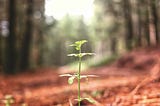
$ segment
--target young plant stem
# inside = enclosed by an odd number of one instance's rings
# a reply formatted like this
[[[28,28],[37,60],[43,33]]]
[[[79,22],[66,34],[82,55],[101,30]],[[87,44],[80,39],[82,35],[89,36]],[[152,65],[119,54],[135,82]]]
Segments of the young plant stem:
[[[81,70],[81,56],[79,58],[79,64],[78,77],[78,106],[80,106],[81,97],[80,92],[80,82]],[[79,53],[81,55],[81,50],[80,48]]]
[[[74,43],[69,46],[71,46],[75,47],[75,51],[76,50],[80,53],[76,54],[78,53],[68,54],[68,56],[71,56],[78,57],[78,70],[75,76],[75,73],[74,75],[68,74],[61,75],[61,76],[65,76],[69,77],[68,80],[68,84],[73,84],[75,77],[77,79],[78,83],[77,88],[78,86],[78,106],[82,105],[81,104],[81,101],[85,99],[86,100],[90,102],[90,103],[94,103],[94,101],[89,98],[81,98],[81,89],[80,91],[81,87],[81,83],[80,85],[81,81],[81,78],[86,78],[86,80],[89,76],[90,75],[85,75],[81,76],[81,69],[82,61],[82,57],[88,55],[94,55],[94,53],[82,53],[81,50],[81,46],[88,41],[85,40],[80,40],[82,41],[77,41]]]

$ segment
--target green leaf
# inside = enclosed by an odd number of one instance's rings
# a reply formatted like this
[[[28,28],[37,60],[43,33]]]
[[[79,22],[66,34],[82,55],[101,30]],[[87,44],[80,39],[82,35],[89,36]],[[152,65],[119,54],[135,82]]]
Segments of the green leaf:
[[[87,77],[98,77],[100,76],[94,75],[87,75]]]
[[[77,50],[80,50],[81,46],[88,41],[86,40],[80,40],[82,41],[77,41],[74,43],[68,46],[75,46],[76,51]]]
[[[77,46],[74,44],[70,44],[72,45],[68,45],[71,46]]]
[[[87,42],[87,40],[82,40],[80,41],[76,41],[75,44],[80,45],[81,45]]]
[[[78,50],[80,50],[81,46],[79,45],[77,45],[75,49]]]
[[[97,102],[96,101],[90,98],[83,98],[83,100],[87,100],[89,102],[93,104]]]
[[[87,78],[87,75],[81,75],[80,78],[81,80],[83,78]]]
[[[94,104],[97,102],[93,99],[89,98],[80,98],[80,101],[79,99],[75,99],[75,100],[80,102],[84,100],[86,100],[91,103]]]
[[[95,55],[95,53],[81,53],[79,54],[69,54],[66,56],[72,56],[77,57],[81,57],[89,55],[92,56],[90,55]]]
[[[82,75],[81,74],[80,79],[84,78],[95,77],[99,77],[95,75]]]
[[[72,76],[68,78],[68,84],[71,84],[69,85],[73,84],[75,77],[76,76]]]
[[[79,57],[79,54],[69,54],[66,56],[70,56]]]
[[[95,53],[81,53],[80,56],[82,57],[87,55],[91,55],[89,56],[94,55],[95,55]]]
[[[69,74],[63,74],[58,76],[62,77],[71,77],[73,75]]]

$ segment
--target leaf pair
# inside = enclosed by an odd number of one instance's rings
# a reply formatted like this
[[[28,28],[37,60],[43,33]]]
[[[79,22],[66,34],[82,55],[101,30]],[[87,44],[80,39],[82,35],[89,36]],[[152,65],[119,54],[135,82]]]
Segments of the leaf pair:
[[[66,74],[62,74],[62,75],[59,76],[62,77],[69,77],[68,80],[68,84],[71,84],[69,85],[73,84],[74,80],[75,79],[77,75]]]
[[[73,76],[69,77],[68,80],[68,84],[71,84],[69,85],[73,84],[74,80],[76,77],[74,74]]]
[[[80,40],[82,41],[77,41],[73,44],[69,45],[72,46],[74,46],[76,50],[80,50],[82,45],[88,41],[86,40]]]
[[[94,55],[96,54],[94,53],[81,53],[77,54],[69,54],[66,56],[71,56],[78,57],[82,57],[87,55],[91,55],[89,56]]]
[[[75,78],[79,79],[78,78],[78,75],[76,74],[73,75],[69,74],[62,74],[64,75],[60,75],[60,77],[69,77],[68,80],[68,84],[71,84],[69,85],[73,84]],[[95,75],[80,75],[80,79],[84,78],[88,79],[90,77],[99,77]]]
[[[14,99],[12,95],[6,95],[5,98],[6,99],[1,101],[6,104],[4,105],[6,106],[10,106],[13,102],[14,104]]]
[[[94,104],[96,101],[94,99],[88,98],[80,98],[80,100],[76,99],[74,99],[80,102],[84,100],[86,100],[91,103]]]

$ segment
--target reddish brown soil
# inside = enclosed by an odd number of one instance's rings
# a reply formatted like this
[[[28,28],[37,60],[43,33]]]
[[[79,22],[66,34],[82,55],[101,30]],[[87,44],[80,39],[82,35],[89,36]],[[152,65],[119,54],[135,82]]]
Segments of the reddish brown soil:
[[[82,106],[160,106],[160,91],[159,72],[160,48],[153,48],[149,49],[145,49],[135,50],[123,56],[110,66],[106,66],[92,69],[82,74],[94,74],[100,76],[96,78],[92,78],[87,82],[83,80],[81,86],[82,92],[81,96],[89,97],[95,100],[96,102],[94,105],[87,102],[88,101],[83,101]],[[12,106],[28,106],[69,106],[69,103],[76,106],[76,102],[74,100],[77,96],[77,84],[69,85],[67,83],[67,78],[59,77],[59,74],[66,72],[67,68],[60,68],[58,69],[38,69],[34,72],[26,73],[21,74],[12,76],[0,76],[0,99],[3,100],[5,95],[9,94],[13,95],[15,103]],[[140,87],[133,93],[133,89],[140,84]],[[0,106],[5,106],[1,101]]]

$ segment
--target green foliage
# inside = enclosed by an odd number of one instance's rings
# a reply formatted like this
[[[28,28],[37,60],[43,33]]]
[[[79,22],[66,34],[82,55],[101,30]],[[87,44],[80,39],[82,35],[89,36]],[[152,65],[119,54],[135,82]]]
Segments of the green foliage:
[[[113,61],[118,60],[116,59],[120,56],[114,55],[113,55],[109,57],[104,57],[104,58],[97,61],[95,63],[91,63],[90,66],[91,67],[97,67],[111,64]]]
[[[69,46],[73,46],[75,49],[76,50],[80,52],[77,54],[70,54],[67,56],[72,56],[80,58],[79,59],[79,69],[76,74],[73,75],[69,74],[64,74],[59,76],[63,77],[64,76],[69,77],[68,80],[68,84],[73,84],[75,77],[78,81],[78,97],[77,102],[78,100],[78,106],[80,106],[80,102],[83,100],[86,100],[90,102],[90,103],[94,103],[94,100],[93,100],[89,98],[81,98],[80,91],[80,80],[83,78],[88,79],[88,77],[98,77],[94,75],[81,75],[81,64],[82,60],[81,60],[83,56],[90,55],[94,55],[94,53],[82,53],[81,50],[82,45],[88,41],[85,40],[80,40],[82,41],[77,41]]]
[[[43,66],[47,66],[54,65],[58,66],[65,65],[71,63],[75,61],[73,58],[66,58],[67,52],[75,53],[78,51],[75,49],[73,49],[69,46],[67,45],[71,44],[71,42],[75,41],[78,39],[86,39],[86,40],[79,42],[80,43],[85,43],[86,41],[90,41],[91,38],[89,38],[88,29],[89,29],[87,25],[84,23],[83,18],[70,16],[71,15],[68,15],[64,16],[61,20],[57,20],[55,25],[44,33],[46,33],[46,36],[42,36],[44,37],[44,43],[42,48],[44,53],[43,58]],[[92,42],[89,44],[83,45],[83,51],[89,50],[87,51],[92,51],[92,46],[91,48]],[[78,42],[75,42],[76,45]],[[78,50],[78,47],[77,48]]]
[[[14,103],[13,96],[11,95],[6,95],[5,97],[5,101],[4,99],[3,102],[5,105],[6,106],[11,106],[12,103]]]
[[[82,53],[78,54],[69,54],[66,56],[71,56],[78,57],[82,57],[87,55],[91,55],[89,56],[94,55],[96,54],[94,53]]]
[[[91,103],[94,104],[95,102],[93,99],[89,98],[83,98],[83,100],[86,100]]]
[[[74,76],[72,76],[68,78],[68,84],[73,84],[74,80],[76,77]]]
[[[90,98],[81,98],[78,100],[79,99],[74,99],[80,102],[84,100],[86,100],[91,103],[94,104],[95,102],[96,101]]]
[[[69,70],[73,70],[75,72],[77,70],[74,70],[78,68],[77,67],[78,61],[75,61],[67,65],[69,68]],[[87,61],[85,60],[84,59],[81,63],[81,65],[84,67],[81,67],[81,71],[85,71],[88,67]]]
[[[94,91],[91,93],[93,97],[101,97],[103,95],[104,91],[102,90],[98,90]]]
[[[69,45],[71,46],[75,46],[76,51],[77,50],[80,50],[82,45],[88,41],[85,40],[80,40],[82,41],[77,41],[73,44]]]

